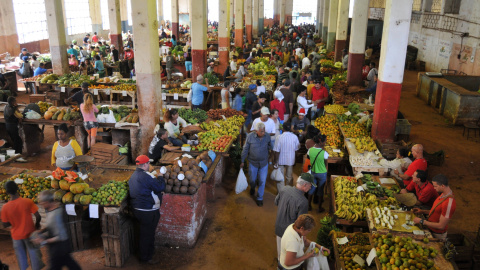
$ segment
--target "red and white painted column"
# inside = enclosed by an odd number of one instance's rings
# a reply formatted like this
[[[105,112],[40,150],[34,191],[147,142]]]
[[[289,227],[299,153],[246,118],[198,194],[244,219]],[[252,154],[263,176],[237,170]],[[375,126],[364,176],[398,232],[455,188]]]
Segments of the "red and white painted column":
[[[252,0],[252,10],[253,14],[252,21],[252,32],[253,38],[258,38],[259,30],[259,8],[259,0]]]
[[[245,27],[247,40],[249,44],[252,44],[252,4],[252,0],[244,0],[245,2]]]
[[[262,35],[263,35],[264,31],[264,0],[258,0],[259,2],[258,9],[259,7],[259,15],[258,22],[259,34]]]
[[[154,134],[152,132],[159,121],[161,110],[163,106],[161,95],[161,83],[159,53],[157,11],[156,0],[136,0],[134,5],[132,5],[132,21],[133,33],[135,33],[134,43],[135,65],[137,88],[138,109],[140,124],[138,138],[142,138],[135,143],[138,143],[137,147],[132,147],[132,149],[137,149],[137,153],[132,153],[132,157],[148,153],[148,148]]]
[[[378,80],[377,84],[372,131],[372,137],[383,142],[389,142],[394,140],[397,116],[399,105],[404,72],[404,66],[406,55],[409,34],[413,0],[398,1],[396,0],[386,0],[386,5],[382,38]]]
[[[111,45],[114,45],[115,47],[119,52],[119,54],[123,54],[123,44],[122,35],[121,22],[120,5],[120,1],[118,0],[108,0],[108,10],[110,29],[110,33]]]
[[[207,44],[207,10],[206,8],[207,0],[193,0],[192,3],[192,27],[191,31],[192,43],[192,77],[195,81],[197,76],[206,73]]]
[[[337,28],[338,8],[339,0],[330,0],[329,10],[328,23],[327,44],[327,48],[328,50],[333,51],[335,46],[336,32]]]
[[[244,15],[243,17],[244,11],[244,0],[235,0],[235,13],[234,11],[235,17],[235,40],[234,42],[236,47],[243,47],[243,37]]]
[[[67,48],[66,37],[65,25],[63,13],[63,5],[62,0],[45,0],[45,6],[48,32],[49,36],[49,42],[51,57],[52,58],[53,72],[56,74],[62,74],[69,73],[68,57],[66,52]]]
[[[280,19],[280,8],[281,2],[284,0],[276,0],[272,1],[274,2],[273,6],[274,8],[274,17],[273,19],[274,23],[279,23]]]
[[[346,46],[347,34],[348,30],[349,14],[349,0],[339,0],[338,10],[337,27],[335,45],[335,61],[342,61],[342,53]]]
[[[219,61],[219,65],[218,70],[222,72],[226,69],[229,64],[230,39],[229,34],[229,15],[228,17],[229,2],[232,0],[226,0],[227,4],[225,5],[219,5],[219,20],[218,31]]]
[[[364,57],[368,20],[369,0],[355,0],[353,8],[353,14],[352,18],[350,39],[349,52],[348,64],[347,81],[349,85],[359,86],[363,83],[362,76],[362,68],[364,64]]]
[[[178,41],[179,35],[178,36],[179,30],[179,13],[178,0],[171,0],[171,5],[172,7],[171,11],[172,21],[172,26],[171,31],[172,29],[172,35],[176,35],[175,36]]]
[[[18,41],[18,34],[17,34],[15,18],[13,4],[13,0],[7,1],[0,1],[0,8],[1,12],[0,17],[0,53],[8,52],[13,56],[20,54],[20,47]]]

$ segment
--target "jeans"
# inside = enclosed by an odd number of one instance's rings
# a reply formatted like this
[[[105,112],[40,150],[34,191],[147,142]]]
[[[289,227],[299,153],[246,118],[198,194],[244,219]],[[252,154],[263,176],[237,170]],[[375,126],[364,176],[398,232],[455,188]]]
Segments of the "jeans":
[[[155,241],[155,231],[158,224],[160,218],[160,214],[159,210],[146,211],[134,210],[134,214],[140,225],[139,246],[140,260],[145,262],[151,260],[153,257],[155,249],[154,243]]]
[[[318,189],[318,193],[316,193],[320,196],[323,196],[324,191],[324,187],[327,179],[327,173],[313,173],[314,179],[314,181],[317,186],[317,187],[312,186],[312,187],[308,193],[308,194],[313,195],[316,190]]]
[[[28,264],[27,251],[30,258],[31,266],[31,270],[39,270],[45,266],[42,260],[42,255],[39,248],[35,247],[30,241],[29,239],[15,240],[12,239],[14,248],[18,263],[19,269],[24,270],[28,268]]]
[[[169,139],[175,147],[176,146],[181,146],[185,143],[187,142],[187,138],[184,136],[182,136],[181,139],[177,138],[169,137]]]
[[[247,126],[248,128],[248,126],[252,121],[252,112],[251,108],[249,111],[247,108],[246,113],[247,111],[247,117],[245,122],[245,126]]]
[[[261,168],[258,168],[249,163],[249,172],[250,182],[251,188],[255,189],[257,182],[257,176],[258,178],[258,187],[259,185],[257,196],[257,200],[259,201],[263,201],[263,197],[264,193],[266,180],[268,173],[268,164]]]
[[[185,61],[186,72],[187,71],[192,71],[192,61]]]

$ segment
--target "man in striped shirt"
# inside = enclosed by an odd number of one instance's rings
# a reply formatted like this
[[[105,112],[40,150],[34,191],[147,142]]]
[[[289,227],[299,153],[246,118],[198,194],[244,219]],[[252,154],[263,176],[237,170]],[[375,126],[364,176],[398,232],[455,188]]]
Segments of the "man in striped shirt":
[[[438,239],[447,239],[447,234],[448,224],[455,211],[456,207],[456,203],[451,189],[448,184],[448,178],[444,175],[440,174],[433,177],[432,182],[434,189],[440,194],[437,198],[433,204],[433,207],[429,210],[421,210],[418,208],[414,208],[413,211],[416,214],[423,214],[428,215],[426,219],[415,217],[413,221],[418,224],[421,224],[426,226],[431,230],[434,237]]]
[[[282,171],[284,176],[286,176],[287,184],[288,185],[292,186],[293,182],[292,175],[293,167],[295,164],[295,152],[300,149],[300,144],[297,136],[291,132],[291,122],[287,122],[283,124],[283,133],[276,139],[275,144],[273,149],[275,156],[275,168],[279,167]],[[278,192],[284,186],[284,182],[282,181],[277,182],[277,186]]]

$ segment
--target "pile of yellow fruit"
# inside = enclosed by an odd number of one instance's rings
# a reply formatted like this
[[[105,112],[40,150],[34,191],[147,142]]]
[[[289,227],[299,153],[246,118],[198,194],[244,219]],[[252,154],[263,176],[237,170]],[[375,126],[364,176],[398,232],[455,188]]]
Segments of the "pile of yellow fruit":
[[[335,114],[343,114],[348,111],[343,107],[343,106],[335,104],[331,105],[325,105],[325,107],[324,108],[326,113]]]
[[[48,108],[52,106],[52,104],[47,102],[41,101],[40,101],[36,104],[39,106],[41,114],[44,114],[48,109]]]
[[[137,90],[136,84],[121,84],[113,86],[113,90],[122,91],[127,91],[136,92]]]
[[[372,138],[370,137],[361,137],[357,138],[351,138],[350,141],[355,144],[356,149],[359,153],[363,153],[364,151],[368,151],[372,152],[376,150],[377,150],[377,148],[376,144]]]
[[[365,128],[362,124],[347,121],[339,123],[342,129],[345,137],[350,138],[368,137],[369,135],[366,129]]]
[[[203,122],[200,124],[200,128],[203,128],[202,129],[221,136],[222,135],[231,135],[235,138],[239,135],[241,126],[242,126],[245,120],[246,119],[242,116],[237,115],[226,119],[227,120],[220,120],[207,122]]]
[[[322,134],[327,136],[326,146],[329,146],[335,149],[343,149],[343,139],[341,135],[336,116],[332,115],[325,115],[316,119],[315,118],[314,126],[320,130]]]

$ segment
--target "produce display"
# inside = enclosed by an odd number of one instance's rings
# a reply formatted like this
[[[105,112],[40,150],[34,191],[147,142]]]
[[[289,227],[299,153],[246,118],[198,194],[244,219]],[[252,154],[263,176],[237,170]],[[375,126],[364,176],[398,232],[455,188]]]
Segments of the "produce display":
[[[193,158],[183,157],[179,160],[182,165],[177,164],[166,166],[166,173],[164,174],[164,178],[166,182],[166,186],[165,193],[195,194],[200,186],[205,175],[205,173],[199,165],[202,161],[208,169],[213,163],[209,156],[207,152],[203,152],[198,156],[194,160]]]
[[[54,199],[59,202],[66,204],[74,203],[77,204],[86,205],[90,204],[92,198],[92,194],[96,191],[94,188],[89,187],[89,185],[82,180],[75,172],[71,171],[64,171],[58,167],[54,172],[52,172],[53,179],[51,179],[51,187],[55,190],[54,195]]]
[[[44,63],[51,62],[51,54],[42,54],[37,57],[39,58],[37,58],[40,63]]]
[[[350,156],[350,162],[352,166],[357,166],[355,167],[364,166],[374,166],[375,164],[372,159],[369,158],[362,155],[357,155],[353,156]]]
[[[198,145],[192,147],[192,150],[196,150],[200,151],[207,150],[211,150],[221,152],[225,152],[232,141],[236,139],[240,132],[240,128],[243,124],[246,119],[242,116],[233,116],[225,120],[211,121],[209,123],[203,122],[199,125],[203,129],[207,131],[198,133],[199,141]]]
[[[372,176],[369,174],[364,174],[362,178],[361,179],[362,181],[366,186],[365,192],[373,194],[379,197],[394,197],[394,193],[395,194],[399,193],[400,189],[397,185],[393,186],[389,189],[380,185],[379,183],[373,181]]]
[[[42,74],[40,75],[34,76],[27,78],[22,79],[23,81],[30,82],[39,81],[48,75],[46,74]]]
[[[42,77],[41,76],[40,83],[50,83],[48,84],[58,83],[57,79],[58,80],[59,79],[58,75],[54,74],[50,74],[46,75]]]
[[[120,84],[112,87],[113,90],[122,91],[127,91],[136,92],[137,90],[137,88],[135,84]]]
[[[369,135],[367,131],[363,125],[359,123],[352,121],[348,121],[346,122],[340,122],[340,126],[343,132],[345,137],[349,138],[353,138],[368,137]]]
[[[208,117],[214,120],[216,120],[223,119],[222,115],[228,118],[235,116],[247,116],[242,111],[238,111],[234,109],[230,108],[226,108],[228,109],[210,109],[207,113]]]
[[[74,120],[81,117],[81,115],[78,106],[72,106],[72,108],[61,108],[54,106],[50,106],[47,110],[43,115],[44,120],[50,120],[67,121]]]
[[[177,93],[178,94],[188,94],[189,91],[188,90],[184,90],[180,88],[174,88],[169,90],[168,89],[168,93],[173,94]]]
[[[111,76],[113,77],[108,77],[100,78],[96,80],[96,83],[116,83],[119,79],[120,81],[121,77]]]
[[[198,108],[194,110],[184,108],[180,108],[178,111],[180,117],[186,121],[187,122],[193,124],[195,124],[203,122],[208,118],[207,113],[203,110]]]
[[[113,87],[106,85],[98,84],[96,85],[91,85],[87,88],[92,89],[110,89]]]
[[[372,194],[363,194],[357,191],[358,184],[356,177],[343,176],[339,176],[334,179],[334,186],[336,210],[335,215],[340,218],[355,222],[360,219],[365,219],[365,208],[386,207],[390,207],[390,205],[397,205],[398,203],[395,199],[390,197],[385,200],[377,200],[376,196]]]
[[[176,47],[170,47],[170,49],[169,49],[173,56],[182,56],[184,55],[183,46],[179,45],[174,46]]]
[[[186,88],[191,89],[192,81],[188,80],[186,80],[186,81],[180,84],[181,89],[182,88]]]
[[[269,58],[267,57],[261,58],[263,57],[257,57],[255,65],[254,63],[250,63],[248,67],[249,70],[254,74],[260,73],[262,74],[273,75],[277,74],[277,72],[275,66],[269,64]]]
[[[375,141],[370,137],[359,137],[357,138],[350,138],[349,140],[355,145],[356,149],[359,153],[365,153],[363,152],[368,151],[372,152],[378,149],[377,148]]]
[[[343,107],[343,106],[335,104],[331,105],[325,105],[325,107],[324,108],[326,113],[335,114],[343,114],[348,111]]]
[[[94,204],[98,204],[104,206],[119,206],[126,198],[128,194],[129,189],[128,184],[128,179],[124,181],[114,181],[112,180],[107,183],[103,185],[97,190],[90,193],[89,197],[90,203]]]
[[[169,89],[170,88],[174,88],[181,87],[182,84],[180,80],[167,80],[165,83],[165,88]],[[184,88],[183,86],[182,88]]]
[[[53,104],[46,102],[42,101],[38,101],[40,102],[37,102],[38,107],[39,106],[41,114],[44,114],[52,105]]]
[[[200,142],[199,145],[195,146],[192,147],[192,150],[196,150],[201,151],[206,150],[210,150],[218,152],[226,152],[228,145],[236,138],[230,135],[219,135],[213,132],[207,131],[209,132],[205,132],[199,133],[199,138]]]
[[[86,82],[90,84],[94,84],[96,82],[93,80],[91,80],[91,77],[87,75],[81,75],[78,73],[68,73],[70,74],[65,74],[59,77],[57,81],[52,82],[55,83],[62,87],[81,87],[82,83]]]
[[[395,224],[398,219],[398,215],[396,215],[392,214],[391,210],[385,207],[382,209],[378,208],[380,207],[375,207],[372,211],[376,226],[380,225],[381,227],[390,229],[391,230]]]
[[[218,77],[213,73],[209,72],[211,73],[205,73],[203,77],[205,78],[203,79],[208,79],[208,84],[210,85],[214,85],[218,83],[219,81]],[[206,83],[206,80],[205,81]]]
[[[335,149],[343,149],[343,139],[340,130],[338,126],[338,122],[337,118],[333,115],[325,115],[315,119],[314,126],[320,130],[322,134],[326,135],[327,137],[326,145]]]
[[[346,270],[369,269],[375,269],[375,265],[373,264],[369,267],[366,263],[362,266],[354,261],[355,256],[359,256],[361,258],[365,261],[371,249],[371,246],[369,242],[369,238],[368,234],[364,233],[355,233],[351,234],[340,232],[333,232],[333,239],[342,238],[346,237],[349,241],[345,244],[341,245],[337,242],[335,243],[339,253],[338,255],[339,260],[344,264]]]
[[[5,184],[9,181],[15,181],[17,178],[17,184],[19,188],[19,193],[20,197],[25,198],[31,198],[36,204],[38,201],[38,197],[37,199],[38,194],[42,191],[51,189],[50,183],[50,179],[41,177],[36,177],[26,173],[22,173],[13,176],[0,182],[0,201],[8,201],[10,198],[5,189]]]
[[[371,242],[372,246],[376,248],[378,261],[380,263],[379,267],[386,269],[393,269],[397,268],[408,269],[436,269],[434,261],[440,251],[432,247],[428,247],[424,246],[429,242],[428,238],[425,238],[423,245],[409,237],[395,236],[390,233],[388,234],[373,234]]]
[[[321,225],[319,230],[317,234],[317,238],[316,243],[317,243],[327,248],[333,252],[332,232],[333,233],[340,231],[340,230],[336,225],[336,221],[334,217],[327,214],[327,215],[323,217],[320,221]]]

